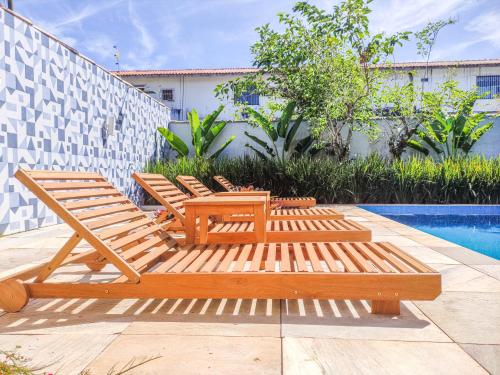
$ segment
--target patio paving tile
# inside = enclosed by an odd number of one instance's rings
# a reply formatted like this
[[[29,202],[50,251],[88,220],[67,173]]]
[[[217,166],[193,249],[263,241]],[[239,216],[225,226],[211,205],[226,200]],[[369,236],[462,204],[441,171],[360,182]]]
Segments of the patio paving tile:
[[[459,345],[471,356],[488,371],[493,375],[500,375],[500,345],[486,345],[464,344]]]
[[[420,310],[456,342],[460,343],[481,344],[500,344],[500,293],[470,292],[443,292],[435,301],[416,301],[415,303]]]
[[[398,246],[420,246],[419,243],[410,238],[397,235],[378,235],[374,233],[373,236],[372,240],[374,241],[381,242],[390,242],[395,245]]]
[[[6,314],[0,317],[0,334],[5,335],[28,334],[48,334],[52,335],[85,334],[117,334],[123,332],[134,319],[134,312],[140,305],[140,300],[109,300],[87,299],[36,299],[31,301],[21,312],[13,314]]]
[[[282,306],[282,337],[292,336],[297,337],[307,337],[355,339],[372,339],[418,341],[451,342],[448,336],[442,332],[439,328],[415,307],[412,303],[404,302],[399,316],[377,315],[371,314],[369,305],[367,301],[329,301],[287,300]]]
[[[119,369],[134,358],[136,361],[157,355],[161,357],[127,372],[127,374],[202,374],[206,373],[221,374],[281,374],[281,342],[280,338],[258,337],[233,337],[197,336],[144,335],[121,335],[94,361],[86,368],[92,374],[105,374],[111,368]]]
[[[442,291],[459,291],[482,292],[500,292],[500,281],[473,268],[465,265],[428,264],[442,274]]]
[[[156,300],[146,307],[141,313],[128,327],[123,334],[148,334],[152,333],[166,335],[241,336],[257,336],[280,337],[280,300],[237,300],[233,299],[227,300],[188,300]]]
[[[286,337],[283,341],[283,371],[284,375],[301,374],[313,375],[318,374],[414,374],[487,374],[487,372],[455,343],[403,342],[399,341],[349,340],[310,338],[294,338]]]
[[[500,261],[482,254],[478,252],[456,245],[454,246],[430,246],[430,248],[438,252],[456,260],[464,264],[469,265],[486,265],[491,264],[495,265],[500,265]]]
[[[472,265],[470,266],[474,268],[497,279],[498,280],[500,280],[500,264],[498,265]]]
[[[66,335],[62,341],[60,337],[52,335],[0,335],[0,347],[4,350],[13,350],[30,360],[28,366],[35,368],[43,368],[43,373],[49,373],[69,375],[74,375],[81,374],[85,367],[117,337],[116,335],[96,334],[92,335],[82,334],[74,334],[70,335]],[[16,349],[16,345],[21,347]]]
[[[422,246],[400,246],[400,248],[409,254],[416,258],[422,262],[426,263],[439,264],[460,264],[459,262],[436,251],[428,247]]]

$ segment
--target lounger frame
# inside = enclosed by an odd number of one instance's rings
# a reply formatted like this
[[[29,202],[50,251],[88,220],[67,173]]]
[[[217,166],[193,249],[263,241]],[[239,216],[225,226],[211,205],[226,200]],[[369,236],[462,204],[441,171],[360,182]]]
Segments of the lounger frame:
[[[391,244],[366,242],[356,243],[300,243],[179,246],[155,223],[99,175],[93,173],[29,171],[19,170],[15,176],[76,232],[50,261],[0,279],[0,308],[10,312],[20,311],[31,298],[191,298],[360,299],[371,300],[372,313],[385,314],[399,314],[401,299],[427,300],[437,298],[441,289],[440,274]],[[102,272],[103,265],[110,264],[120,273],[110,282],[61,282],[49,280],[55,270],[70,263],[83,263],[88,265],[92,273]],[[83,239],[93,246],[91,250],[80,254],[72,254],[73,249]]]

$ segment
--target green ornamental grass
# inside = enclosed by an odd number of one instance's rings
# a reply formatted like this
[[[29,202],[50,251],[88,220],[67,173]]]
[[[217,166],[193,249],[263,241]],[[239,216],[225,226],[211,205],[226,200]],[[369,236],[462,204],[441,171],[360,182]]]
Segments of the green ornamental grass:
[[[404,160],[389,161],[376,155],[364,158],[339,162],[329,158],[316,158],[302,157],[289,160],[284,166],[272,159],[266,160],[250,157],[214,160],[181,158],[175,161],[164,161],[150,164],[146,168],[146,172],[163,174],[174,183],[176,175],[194,175],[214,190],[222,190],[213,179],[213,175],[223,175],[235,184],[243,186],[250,185],[272,191],[275,195],[288,196],[314,196],[319,203],[406,203],[423,204],[427,203],[448,204],[500,204],[500,157],[489,159],[479,156],[449,159],[437,162],[429,158],[415,157]]]

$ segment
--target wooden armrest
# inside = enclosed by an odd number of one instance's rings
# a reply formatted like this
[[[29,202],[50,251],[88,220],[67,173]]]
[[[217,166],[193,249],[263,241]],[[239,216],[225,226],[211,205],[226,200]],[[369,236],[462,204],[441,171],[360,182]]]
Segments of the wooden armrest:
[[[263,196],[270,197],[270,192],[268,191],[247,191],[243,192],[219,192],[213,194],[216,196]]]

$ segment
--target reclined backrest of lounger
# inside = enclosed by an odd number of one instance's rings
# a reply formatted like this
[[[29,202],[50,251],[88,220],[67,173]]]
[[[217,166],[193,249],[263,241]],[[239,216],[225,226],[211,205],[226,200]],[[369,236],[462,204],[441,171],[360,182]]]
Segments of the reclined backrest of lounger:
[[[161,174],[137,173],[133,173],[132,176],[134,180],[162,205],[166,208],[179,220],[184,224],[185,215],[184,202],[191,198],[184,193],[174,184]]]
[[[213,177],[215,181],[219,183],[223,188],[229,192],[235,191],[236,190],[236,186],[233,184],[223,176],[219,175]]]
[[[206,187],[205,185],[196,178],[192,176],[177,176],[177,180],[188,190],[197,197],[211,196],[214,192]]]
[[[75,231],[76,244],[81,239],[85,240],[103,257],[115,266],[132,282],[138,282],[140,278],[140,273],[144,271],[160,257],[174,246],[175,242],[151,219],[125,196],[117,190],[99,174],[90,172],[32,171],[19,169],[14,176],[29,189]]]

